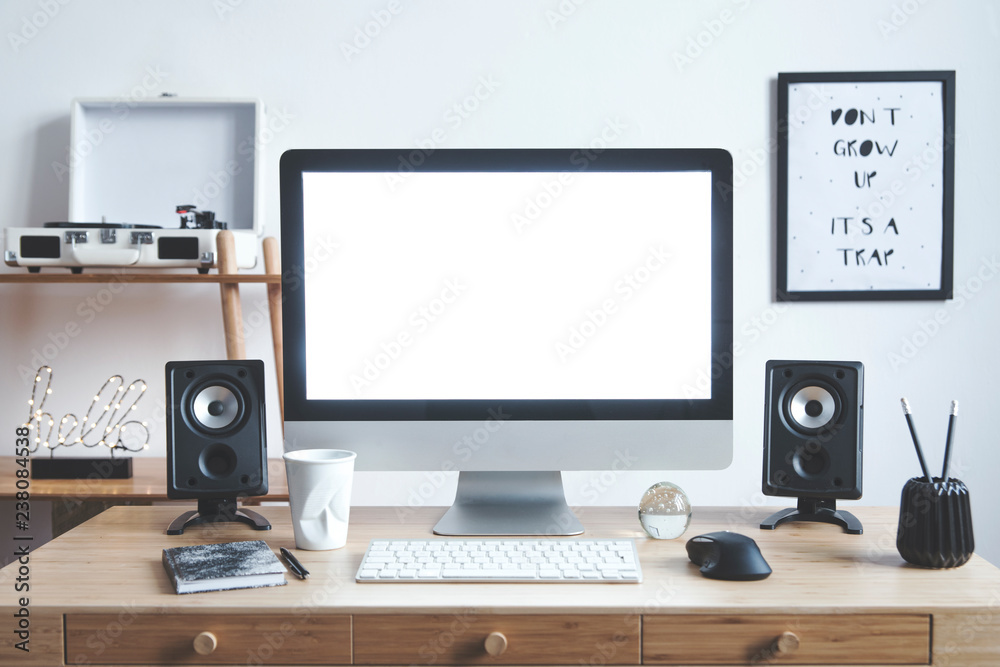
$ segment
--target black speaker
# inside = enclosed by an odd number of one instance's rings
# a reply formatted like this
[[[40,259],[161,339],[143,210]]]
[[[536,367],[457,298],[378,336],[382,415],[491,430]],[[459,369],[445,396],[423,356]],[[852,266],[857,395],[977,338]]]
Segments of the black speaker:
[[[175,361],[166,363],[166,392],[167,496],[172,499],[198,499],[199,510],[185,513],[170,525],[167,534],[181,534],[188,526],[209,522],[240,521],[260,530],[270,529],[270,524],[257,513],[235,507],[239,497],[267,494],[267,468],[263,362],[259,360],[216,361]]]
[[[839,524],[849,533],[859,534],[863,531],[860,522],[848,512],[836,510],[836,499],[859,499],[862,493],[863,375],[863,363],[848,361],[771,361],[766,362],[763,468],[763,493],[772,496],[793,496],[799,498],[797,508],[783,510],[763,521],[761,528],[772,529],[789,521],[818,521]]]

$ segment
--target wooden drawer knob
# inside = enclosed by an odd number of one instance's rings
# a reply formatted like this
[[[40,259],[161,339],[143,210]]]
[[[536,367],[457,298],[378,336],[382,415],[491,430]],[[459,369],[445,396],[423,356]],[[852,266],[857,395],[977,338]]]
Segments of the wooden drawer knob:
[[[775,641],[774,648],[774,653],[779,656],[788,655],[792,654],[799,648],[800,642],[799,638],[794,632],[786,631],[779,636]]]
[[[193,647],[196,653],[205,656],[212,654],[218,646],[218,638],[211,632],[205,631],[196,636],[193,642]]]
[[[493,657],[498,657],[504,653],[508,647],[508,641],[505,635],[500,632],[491,632],[486,638],[484,642],[484,646],[487,653]]]

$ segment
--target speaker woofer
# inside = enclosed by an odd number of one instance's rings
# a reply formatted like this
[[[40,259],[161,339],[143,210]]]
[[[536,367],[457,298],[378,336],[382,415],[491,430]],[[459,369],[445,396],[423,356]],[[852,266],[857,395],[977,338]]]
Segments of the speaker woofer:
[[[242,403],[237,395],[228,387],[222,384],[214,384],[197,391],[191,402],[190,416],[197,425],[210,430],[218,430],[226,428],[237,422],[243,410]]]
[[[817,381],[807,381],[803,384],[797,385],[789,390],[785,416],[790,426],[801,433],[812,434],[826,427],[834,425],[838,420],[841,410],[841,402],[835,389]]]

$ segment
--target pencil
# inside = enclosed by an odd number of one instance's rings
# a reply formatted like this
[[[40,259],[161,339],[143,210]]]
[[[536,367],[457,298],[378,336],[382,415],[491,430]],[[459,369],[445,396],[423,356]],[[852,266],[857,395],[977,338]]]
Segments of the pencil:
[[[933,483],[933,481],[926,464],[923,454],[915,429],[912,418],[910,405],[905,397],[901,399],[902,408],[905,416],[922,471],[928,483]]]
[[[942,475],[941,478],[943,483],[947,483],[948,479],[948,471],[955,423],[957,418],[958,404],[958,400],[953,400],[951,406],[951,411],[949,419],[947,434]]]

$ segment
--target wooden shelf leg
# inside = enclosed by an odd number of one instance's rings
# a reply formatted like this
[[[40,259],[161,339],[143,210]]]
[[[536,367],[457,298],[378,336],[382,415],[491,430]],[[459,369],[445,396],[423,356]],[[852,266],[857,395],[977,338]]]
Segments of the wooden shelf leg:
[[[272,337],[278,393],[280,414],[283,422],[284,417],[283,392],[283,348],[282,325],[282,293],[280,283],[276,284],[268,283],[267,289]],[[268,237],[263,240],[263,250],[266,274],[281,276],[279,245],[276,238]]]
[[[245,359],[245,345],[242,324],[242,310],[238,283],[222,283],[220,287],[227,358],[231,360]],[[231,231],[222,229],[217,236],[218,268],[220,274],[234,274],[238,272],[235,247],[235,240]]]

